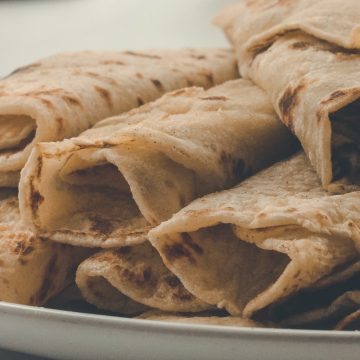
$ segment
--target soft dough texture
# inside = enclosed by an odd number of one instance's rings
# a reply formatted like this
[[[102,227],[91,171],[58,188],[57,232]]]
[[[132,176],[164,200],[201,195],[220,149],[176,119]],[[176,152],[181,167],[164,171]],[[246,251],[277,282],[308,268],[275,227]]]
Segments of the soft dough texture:
[[[277,164],[246,180],[233,189],[209,195],[195,201],[149,233],[150,240],[159,252],[165,264],[182,282],[187,290],[206,302],[227,310],[233,315],[249,317],[259,310],[294,293],[299,290],[310,286],[331,272],[338,266],[360,257],[356,247],[360,248],[360,191],[347,193],[347,188],[343,188],[344,194],[331,195],[323,189],[316,175],[305,156],[301,153],[286,161]]]
[[[20,206],[24,222],[38,233],[64,243],[105,248],[138,244],[146,241],[149,229],[167,219],[195,198],[208,193],[233,186],[244,178],[293,152],[298,144],[277,118],[265,93],[250,82],[241,79],[224,83],[207,91],[201,88],[188,88],[169,93],[158,100],[131,111],[123,115],[105,120],[76,138],[57,143],[43,143],[36,146],[22,173],[20,184]]]
[[[151,50],[143,52],[84,52],[60,54],[46,58],[17,70],[0,82],[0,186],[18,186],[19,174],[35,144],[42,141],[54,141],[75,136],[104,118],[124,112],[157,98],[166,92],[187,86],[195,85],[209,87],[238,77],[234,56],[230,50],[220,49],[186,49],[182,50]]]
[[[43,305],[51,298],[60,292],[74,280],[76,268],[81,261],[91,254],[90,249],[76,248],[69,245],[58,244],[47,239],[37,237],[23,226],[20,217],[16,192],[2,189],[0,193],[0,300],[9,302],[39,306]]]
[[[360,91],[359,77],[360,73],[360,2],[356,0],[292,0],[288,1],[272,0],[250,0],[239,2],[227,8],[215,18],[215,22],[222,27],[236,48],[241,75],[250,78],[268,93],[275,109],[281,119],[299,138],[305,151],[320,177],[323,185],[327,186],[335,181],[360,183],[360,129],[359,125]]]
[[[213,307],[196,298],[185,289],[177,277],[172,274],[164,265],[159,255],[148,241],[143,244],[115,249],[106,250],[92,256],[84,261],[77,269],[76,282],[86,300],[99,308],[122,313],[138,312],[138,308],[134,306],[129,309],[129,304],[132,303],[127,297],[141,304],[166,311],[191,312],[199,312]]]

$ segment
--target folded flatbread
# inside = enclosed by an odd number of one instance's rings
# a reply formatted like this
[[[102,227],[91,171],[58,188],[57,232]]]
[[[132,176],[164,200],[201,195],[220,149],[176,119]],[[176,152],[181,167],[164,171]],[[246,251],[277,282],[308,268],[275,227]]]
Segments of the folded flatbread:
[[[191,48],[182,50],[152,50],[144,52],[89,52],[67,53],[49,57],[19,69],[0,81],[0,186],[18,186],[19,174],[35,144],[42,141],[54,141],[75,136],[104,118],[127,111],[159,97],[165,92],[192,85],[209,87],[238,77],[234,56],[230,50],[220,49],[196,50]]]
[[[196,298],[185,289],[177,277],[170,272],[164,265],[158,253],[148,241],[142,244],[130,247],[124,247],[117,249],[105,250],[90,257],[80,264],[76,276],[76,282],[86,300],[98,308],[126,314],[138,313],[148,306],[166,311],[189,312],[198,312],[214,307]],[[143,304],[141,309],[139,304]]]
[[[223,28],[236,49],[242,76],[250,78],[267,92],[277,113],[281,119],[299,138],[305,151],[320,177],[324,187],[339,180],[360,184],[360,134],[358,122],[360,100],[360,2],[356,0],[294,0],[290,1],[270,0],[245,0],[228,7],[214,21]]]
[[[345,193],[340,195],[330,195],[322,188],[317,176],[304,154],[301,153],[290,159],[277,164],[246,180],[233,189],[209,195],[195,201],[149,233],[150,241],[158,250],[165,264],[182,282],[185,288],[201,300],[227,310],[231,315],[250,317],[257,311],[302,289],[310,286],[333,271],[337,267],[359,258],[360,241],[360,192]]]
[[[22,216],[27,225],[43,236],[50,236],[53,240],[71,244],[106,248],[138,244],[146,241],[148,230],[166,219],[197,197],[218,190],[233,186],[244,178],[293,152],[297,145],[294,139],[277,118],[264,92],[250,82],[241,79],[228,82],[208,90],[193,87],[172,92],[153,102],[120,116],[106,120],[75,138],[58,143],[44,143],[36,145],[21,176],[19,197]]]
[[[342,321],[339,322],[335,328],[335,330],[360,330],[360,309],[345,317]],[[360,300],[360,293],[357,294],[358,298],[357,297],[359,303]]]
[[[355,261],[357,262],[348,264],[323,278],[310,287],[298,292],[291,297],[279,303],[275,303],[256,314],[256,318],[277,323],[282,327],[293,328],[333,329],[340,320],[348,317],[360,307],[360,261]]]
[[[59,244],[36,236],[22,225],[19,212],[17,195],[16,191],[2,189],[0,193],[0,301],[4,301],[23,304],[40,306],[44,304],[51,298],[60,292],[74,280],[76,268],[81,261],[91,254],[90,249],[76,248],[69,245]]]
[[[249,319],[245,319],[240,317],[228,316],[218,316],[209,312],[207,312],[196,314],[167,313],[165,312],[155,310],[150,310],[138,316],[137,319],[163,321],[182,323],[186,323],[202,325],[234,326],[237,327],[267,327],[264,325],[256,322]]]

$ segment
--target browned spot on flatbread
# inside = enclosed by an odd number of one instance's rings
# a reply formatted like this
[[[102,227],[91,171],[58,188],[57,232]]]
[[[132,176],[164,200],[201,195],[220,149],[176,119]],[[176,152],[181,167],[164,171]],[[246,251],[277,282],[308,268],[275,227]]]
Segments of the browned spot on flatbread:
[[[150,267],[146,267],[144,270],[140,271],[132,271],[128,269],[124,269],[121,271],[121,275],[128,281],[134,283],[139,286],[140,286],[144,284],[149,281],[152,275],[152,272]]]
[[[194,86],[194,82],[190,79],[186,79],[187,86],[191,87]]]
[[[80,107],[83,107],[80,101],[74,97],[69,95],[62,95],[62,99],[69,104]]]
[[[40,101],[49,109],[50,109],[54,110],[55,108],[54,104],[49,100],[44,98],[39,98]]]
[[[26,246],[26,242],[23,240],[21,240],[17,242],[15,247],[14,249],[14,253],[16,254],[20,254]]]
[[[33,177],[30,182],[30,205],[33,213],[35,217],[40,205],[44,200],[44,198],[40,193],[39,191],[34,188],[33,181]]]
[[[95,231],[94,232],[106,235],[110,234],[113,230],[113,226],[111,222],[111,221],[108,220],[100,217],[100,216],[95,215],[88,218],[91,222],[91,231]]]
[[[5,284],[7,285],[11,283],[10,282],[8,279],[4,278],[2,278],[1,281]],[[1,266],[5,265],[3,264],[5,263],[1,262]]]
[[[63,132],[64,128],[64,119],[62,117],[58,117],[56,118],[56,122],[58,125],[58,132],[61,133]]]
[[[214,85],[215,83],[214,78],[212,73],[208,73],[205,75],[208,81],[211,85]]]
[[[137,97],[137,100],[138,106],[142,106],[144,104],[144,100],[140,97]]]
[[[204,55],[196,55],[193,54],[189,56],[195,59],[201,60],[205,60],[206,58],[206,56]]]
[[[159,91],[164,91],[164,88],[160,80],[156,79],[151,79],[151,81],[154,85]]]
[[[108,65],[126,65],[123,61],[117,60],[105,60],[101,62],[101,64]]]
[[[183,242],[195,252],[199,255],[202,255],[204,252],[204,250],[197,244],[192,240],[191,236],[187,233],[181,233],[181,235]]]
[[[87,71],[83,73],[83,74],[89,77],[91,77],[97,79],[97,80],[109,83],[111,85],[117,85],[117,82],[112,78],[111,77],[100,74],[94,72],[88,71]]]
[[[167,244],[163,246],[162,251],[169,262],[171,263],[179,259],[183,258],[187,258],[188,260],[191,264],[195,264],[196,262],[191,253],[185,246],[179,243],[174,243],[176,244]]]
[[[223,96],[210,96],[208,97],[204,97],[200,99],[205,100],[212,100],[217,101],[215,100],[223,101],[230,100],[227,97]]]
[[[37,170],[36,174],[38,179],[40,178],[42,170],[43,162],[42,158],[40,155],[37,159]]]
[[[227,211],[234,211],[235,210],[234,207],[229,206],[225,206],[227,207],[222,208],[222,210]]]
[[[310,37],[305,43],[315,51],[326,51],[331,53],[335,55],[335,59],[339,61],[346,61],[351,60],[358,59],[360,55],[360,49],[350,48],[344,48],[330,42],[316,38]],[[297,43],[296,41],[293,45]]]
[[[293,115],[294,109],[297,105],[299,100],[299,93],[304,90],[307,86],[303,83],[301,83],[294,88],[288,87],[282,96],[279,101],[279,108],[281,112],[283,121],[289,128],[289,129],[293,131],[293,120],[294,116]]]
[[[310,44],[308,42],[302,41],[298,41],[293,43],[289,46],[291,49],[300,50],[304,50],[308,48],[309,48]]]
[[[111,107],[112,109],[113,105],[111,95],[109,91],[103,88],[98,86],[94,86],[95,89],[105,101],[110,109]]]
[[[346,95],[346,93],[345,92],[341,90],[338,90],[334,92],[330,95],[329,100],[330,101],[331,101],[340,97],[342,97]]]
[[[251,50],[252,58],[252,62],[254,61],[256,57],[265,52],[269,49],[270,49],[273,44],[273,41],[268,41],[263,44],[261,44],[254,46]]]
[[[126,51],[125,54],[133,56],[146,58],[151,59],[161,59],[161,57],[157,55],[151,54],[142,53],[140,52]]]
[[[143,79],[145,77],[140,73],[136,73],[135,76],[140,79]]]
[[[164,180],[166,181],[164,182],[166,186],[170,188],[174,188],[175,186],[175,185],[172,181],[168,180]]]
[[[22,255],[26,256],[27,255],[34,251],[34,247],[30,246],[27,246],[27,248],[26,246],[22,252]]]
[[[186,302],[191,301],[193,298],[194,297],[183,288],[183,291],[179,291],[172,294],[173,299],[177,299],[181,301]]]
[[[169,286],[169,287],[173,289],[173,291],[171,295],[174,300],[187,301],[191,301],[194,297],[185,289],[183,285],[178,278],[174,275],[169,275],[164,278],[164,280]]]
[[[180,280],[174,275],[170,275],[166,276],[164,280],[165,280],[165,281],[171,288],[175,288],[181,284]]]

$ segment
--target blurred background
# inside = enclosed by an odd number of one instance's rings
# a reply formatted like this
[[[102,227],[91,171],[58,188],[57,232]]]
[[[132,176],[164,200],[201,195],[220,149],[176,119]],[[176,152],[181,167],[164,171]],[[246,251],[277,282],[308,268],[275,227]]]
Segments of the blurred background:
[[[227,46],[227,42],[221,32],[210,23],[215,13],[226,4],[234,0],[21,0],[0,0],[0,42],[1,46],[0,65],[0,75],[6,75],[16,68],[48,55],[63,51],[96,50],[112,50],[151,48],[200,47]]]

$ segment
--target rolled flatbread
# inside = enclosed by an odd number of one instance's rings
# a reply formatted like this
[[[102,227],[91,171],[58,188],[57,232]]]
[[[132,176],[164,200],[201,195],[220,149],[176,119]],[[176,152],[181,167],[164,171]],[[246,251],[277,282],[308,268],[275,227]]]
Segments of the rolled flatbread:
[[[36,236],[22,225],[19,212],[17,194],[15,190],[9,190],[1,189],[0,194],[0,301],[39,306],[43,305],[51,298],[59,293],[72,282],[74,281],[76,269],[79,263],[91,254],[89,249],[73,247],[69,245],[59,244]]]
[[[0,81],[0,186],[18,186],[19,174],[35,144],[42,141],[55,141],[75,136],[107,117],[127,111],[159,97],[165,92],[192,85],[208,87],[239,77],[232,51],[223,49],[211,49],[205,50],[185,49],[183,50],[152,50],[144,52],[90,52],[66,53],[49,57],[14,71],[11,75]]]
[[[50,236],[53,240],[76,245],[107,248],[138,244],[147,241],[147,232],[197,197],[218,190],[230,187],[249,175],[293,152],[297,145],[294,139],[277,118],[264,92],[250,82],[241,79],[227,82],[211,89],[193,88],[182,89],[165,95],[161,98],[123,115],[105,120],[76,138],[57,143],[43,143],[36,146],[22,172],[19,197],[22,216],[27,225],[43,236]]]
[[[233,189],[209,195],[195,201],[183,209],[167,221],[150,231],[149,236],[151,242],[159,252],[165,264],[182,282],[186,289],[203,301],[225,309],[232,315],[249,317],[259,310],[313,284],[333,271],[337,267],[359,258],[360,242],[360,192],[351,192],[338,195],[331,195],[322,188],[317,176],[304,154],[301,153],[290,159],[279,163],[246,180]]]
[[[84,298],[90,303],[101,309],[109,310],[124,314],[138,313],[147,307],[151,307],[165,311],[190,312],[197,312],[209,309],[214,307],[196,298],[184,288],[179,279],[165,267],[158,253],[148,241],[142,244],[130,247],[124,247],[117,249],[105,250],[90,257],[80,264],[76,276],[76,282]],[[143,304],[140,310],[139,304]],[[136,308],[134,303],[138,304]]]
[[[360,307],[360,260],[353,263],[347,264],[344,268],[339,269],[323,278],[312,286],[302,290],[282,302],[273,304],[267,308],[256,314],[256,318],[274,322],[278,324],[282,327],[293,328],[333,329],[340,320],[349,316]]]
[[[335,330],[360,330],[360,309],[345,317],[342,321],[339,322],[335,328]],[[358,303],[360,300],[360,293],[357,294],[358,298]]]
[[[311,0],[279,1],[249,0],[239,2],[227,8],[215,18],[215,22],[223,28],[236,48],[242,76],[250,78],[267,92],[280,119],[295,133],[325,186],[338,181],[345,182],[360,183],[360,156],[358,118],[360,103],[360,27],[359,23],[360,11],[360,2],[356,0]]]

